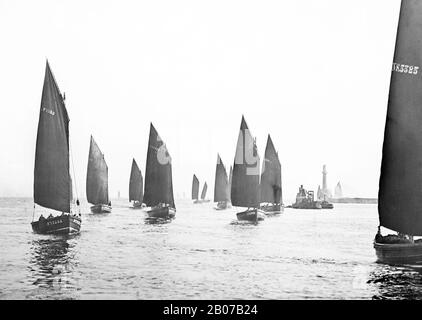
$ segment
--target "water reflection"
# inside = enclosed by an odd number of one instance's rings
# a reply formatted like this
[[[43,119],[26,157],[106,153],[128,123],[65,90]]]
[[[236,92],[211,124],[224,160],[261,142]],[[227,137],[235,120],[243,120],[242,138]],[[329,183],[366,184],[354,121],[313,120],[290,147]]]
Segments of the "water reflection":
[[[246,227],[251,226],[255,226],[259,225],[259,221],[244,221],[236,220],[232,220],[230,223],[230,225],[237,226],[244,226]]]
[[[378,293],[371,298],[375,299],[422,299],[422,273],[420,268],[405,267],[377,264],[370,274],[367,283],[374,287]]]
[[[167,224],[171,222],[171,221],[175,219],[176,218],[162,218],[146,217],[144,220],[146,225],[147,224],[153,225],[156,224]]]
[[[101,219],[105,218],[111,215],[111,212],[106,212],[102,213],[86,213],[83,217],[90,221],[97,221]]]
[[[48,289],[54,292],[61,291],[68,288],[74,288],[71,283],[69,274],[71,274],[77,262],[75,260],[75,251],[73,249],[72,239],[76,236],[69,236],[65,237],[55,237],[33,240],[31,244],[31,251],[29,268],[31,272],[31,280],[33,285],[40,289]]]

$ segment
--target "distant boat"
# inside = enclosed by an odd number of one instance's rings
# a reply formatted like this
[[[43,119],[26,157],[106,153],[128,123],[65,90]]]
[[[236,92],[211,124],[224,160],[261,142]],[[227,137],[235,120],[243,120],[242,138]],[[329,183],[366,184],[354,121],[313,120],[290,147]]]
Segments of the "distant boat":
[[[324,201],[321,201],[321,208],[324,209],[333,209],[334,207],[334,205],[326,200],[322,200]]]
[[[422,138],[422,80],[421,76],[422,58],[422,23],[422,1],[414,1],[402,0],[391,79],[384,138],[378,199],[379,225],[374,244],[378,262],[392,264],[422,264],[422,239],[415,240],[413,236],[422,236]],[[397,232],[397,234],[384,236],[381,233],[381,226]]]
[[[218,153],[217,159],[215,179],[214,192],[214,202],[217,202],[216,210],[223,210],[231,207],[230,202],[230,191],[229,187],[230,187],[227,175],[226,169]]]
[[[86,187],[87,200],[91,205],[91,213],[110,213],[112,209],[109,199],[108,188],[108,167],[105,161],[104,156],[91,134],[90,145],[88,163]]]
[[[339,181],[336,186],[335,189],[334,194],[334,198],[342,198],[343,196],[342,188],[340,182],[341,181]]]
[[[265,220],[265,215],[262,210],[259,209],[259,188],[260,166],[260,162],[255,140],[254,140],[243,116],[242,117],[241,124],[237,144],[234,164],[233,169],[233,174],[231,190],[231,198],[233,206],[243,207],[247,207],[248,209],[242,212],[237,213],[238,220],[253,221]]]
[[[207,190],[207,183],[204,184],[201,194],[201,198],[199,199],[198,200],[199,190],[199,181],[195,174],[193,175],[192,186],[192,200],[194,200],[193,203],[197,204],[207,202],[209,202],[210,201],[205,199],[205,198]]]
[[[194,173],[192,181],[192,200],[195,202],[193,203],[197,203],[199,198],[199,181],[196,175]]]
[[[130,177],[129,188],[129,202],[133,202],[133,204],[131,208],[135,209],[140,208],[142,208],[143,194],[143,177],[141,171],[138,166],[135,160],[133,158]]]
[[[203,186],[203,188],[201,194],[201,201],[204,202],[210,202],[210,200],[208,199],[206,199],[206,195],[208,186],[207,187],[207,182],[205,182]]]
[[[318,185],[317,196],[317,198],[318,200],[323,199],[324,196],[321,189],[320,185]]]
[[[72,208],[72,181],[70,175],[69,154],[69,119],[63,98],[51,70],[48,61],[46,66],[38,127],[36,146],[34,176],[34,202],[40,206],[60,212],[62,214],[54,217],[51,213],[46,219],[42,214],[38,221],[32,221],[31,225],[34,232],[42,234],[65,234],[76,233],[80,231],[81,223],[81,215],[79,209],[79,200],[76,201],[78,214],[76,208]]]
[[[268,135],[267,142],[263,164],[261,176],[260,191],[260,200],[261,204],[260,208],[264,211],[265,214],[279,214],[283,211],[282,198],[281,173],[281,166],[278,155],[276,151],[270,135]]]
[[[145,177],[145,189],[143,202],[150,208],[147,213],[150,218],[171,218],[175,217],[176,210],[174,201],[173,190],[171,157],[163,141],[158,134],[152,123],[151,122],[147,155],[147,159]]]
[[[299,188],[299,191],[296,196],[296,202],[290,206],[291,208],[298,209],[322,209],[321,203],[319,201],[315,201],[314,198],[314,191],[308,191],[302,187],[304,186],[302,184]]]

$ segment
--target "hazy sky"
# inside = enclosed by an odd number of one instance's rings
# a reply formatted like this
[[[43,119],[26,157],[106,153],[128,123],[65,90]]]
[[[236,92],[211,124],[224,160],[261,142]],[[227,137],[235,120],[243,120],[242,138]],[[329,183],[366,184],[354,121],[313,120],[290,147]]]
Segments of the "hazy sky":
[[[0,0],[0,196],[32,196],[35,144],[46,57],[60,88],[65,93],[70,120],[70,131],[79,195],[84,196],[90,134],[94,137],[105,155],[109,168],[109,187],[112,198],[120,190],[122,196],[127,197],[131,162],[135,158],[144,174],[150,120],[166,143],[173,160],[173,178],[175,197],[190,195],[192,174],[196,173],[202,185],[205,178],[209,186],[208,196],[212,197],[217,151],[227,167],[232,164],[242,113],[257,140],[260,154],[264,154],[267,133],[271,134],[282,164],[284,201],[294,198],[300,184],[315,191],[321,182],[322,165],[327,163],[329,188],[334,189],[336,182],[341,181],[345,196],[376,197],[377,193],[389,83],[400,4],[399,0],[373,0],[231,1],[165,0],[145,1],[10,1]]]

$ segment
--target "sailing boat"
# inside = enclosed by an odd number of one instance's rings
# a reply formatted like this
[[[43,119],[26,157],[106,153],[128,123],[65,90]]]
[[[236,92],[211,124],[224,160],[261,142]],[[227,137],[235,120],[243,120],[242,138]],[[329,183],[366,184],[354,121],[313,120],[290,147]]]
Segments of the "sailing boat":
[[[261,203],[261,209],[267,214],[279,214],[283,211],[282,198],[281,173],[281,165],[279,159],[278,154],[275,149],[273,142],[269,134],[268,136],[262,170],[261,179],[260,189]]]
[[[35,204],[45,207],[62,213],[58,216],[49,215],[46,219],[42,214],[38,221],[32,221],[31,225],[34,232],[44,234],[67,234],[79,232],[81,225],[81,215],[79,209],[79,200],[77,200],[78,212],[76,215],[74,208],[71,208],[72,191],[69,161],[69,120],[68,115],[63,98],[47,61],[46,66],[40,111],[36,145],[34,176],[34,215],[35,213]]]
[[[129,188],[129,202],[133,201],[133,205],[131,208],[135,209],[140,208],[142,208],[143,192],[143,177],[141,172],[135,160],[133,158],[130,177]]]
[[[89,154],[87,174],[86,189],[87,199],[90,204],[92,204],[91,209],[91,213],[110,213],[112,208],[108,193],[108,168],[104,158],[104,154],[102,153],[91,134]]]
[[[192,199],[194,204],[205,203],[203,202],[208,202],[211,200],[206,200],[205,198],[207,190],[207,185],[206,181],[205,183],[202,190],[200,199],[198,199],[199,191],[199,181],[196,175],[194,173],[192,183]]]
[[[194,200],[194,203],[198,203],[199,193],[199,181],[195,174],[193,175],[192,186],[192,200]]]
[[[214,202],[217,202],[216,210],[222,210],[227,209],[230,205],[229,203],[230,199],[230,195],[229,183],[225,166],[224,165],[219,154],[218,153],[217,159],[215,179],[214,192]]]
[[[422,236],[422,138],[422,81],[420,74],[422,63],[422,44],[420,40],[422,36],[422,1],[402,0],[391,79],[383,146],[383,152],[379,185],[378,202],[379,221],[378,232],[375,237],[374,244],[378,262],[394,264],[422,263],[422,240],[415,240],[413,236]],[[396,231],[397,235],[381,236],[381,226]]]
[[[259,193],[260,163],[255,140],[252,136],[250,131],[243,116],[242,117],[241,124],[237,144],[233,172],[231,192],[232,205],[242,207],[247,207],[248,209],[242,212],[237,213],[238,220],[255,221],[264,220],[265,215],[259,208]]]
[[[203,203],[206,202],[210,202],[210,200],[206,199],[205,199],[207,191],[207,183],[205,182],[203,186],[203,188],[201,194],[201,200],[199,200]]]
[[[173,190],[171,157],[163,141],[158,134],[152,123],[151,122],[150,128],[145,177],[145,186],[144,203],[151,209],[146,212],[150,218],[171,218],[175,217],[176,210],[174,201]]]

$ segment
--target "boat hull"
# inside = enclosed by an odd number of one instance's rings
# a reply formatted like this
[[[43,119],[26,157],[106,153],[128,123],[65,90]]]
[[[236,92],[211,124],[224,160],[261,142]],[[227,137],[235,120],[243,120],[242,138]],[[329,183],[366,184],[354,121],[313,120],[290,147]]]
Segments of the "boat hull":
[[[80,231],[81,223],[81,219],[79,216],[66,214],[59,216],[35,221],[31,223],[32,229],[35,233],[42,234],[64,234],[62,235],[77,233]]]
[[[291,206],[291,208],[298,209],[322,209],[322,207],[320,203],[316,201],[312,201],[314,202],[304,202],[297,204],[296,203]]]
[[[322,201],[324,202],[321,202],[321,208],[324,209],[332,209],[334,208],[333,204],[326,201]]]
[[[245,211],[237,213],[236,215],[238,220],[241,221],[248,221],[252,222],[261,221],[265,219],[265,215],[263,211],[259,209],[255,208],[253,209],[249,209]]]
[[[147,211],[147,213],[149,218],[162,219],[166,219],[173,218],[175,217],[176,209],[169,207],[154,207]]]
[[[377,262],[388,264],[422,264],[422,243],[406,243],[390,244],[380,243],[374,242],[374,246],[376,253],[377,258]]]
[[[263,211],[265,215],[275,215],[280,214],[284,212],[284,208],[282,205],[278,204],[266,204],[260,206],[260,210],[262,210]]]
[[[103,213],[111,213],[112,209],[112,207],[108,205],[103,204],[99,204],[97,205],[91,206],[91,212],[96,214]]]

